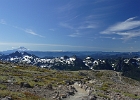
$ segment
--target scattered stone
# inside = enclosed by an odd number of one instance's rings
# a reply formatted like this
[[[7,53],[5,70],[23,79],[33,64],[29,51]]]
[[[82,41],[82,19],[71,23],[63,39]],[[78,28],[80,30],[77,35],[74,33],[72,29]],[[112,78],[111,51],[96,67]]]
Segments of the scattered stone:
[[[12,98],[8,96],[5,96],[7,97],[0,99],[3,100],[12,100]]]
[[[89,96],[89,100],[96,100],[98,98],[95,96]]]
[[[86,74],[82,72],[79,71],[79,75],[82,76],[86,76]]]
[[[52,84],[48,84],[47,87],[47,89],[52,90],[53,89]]]
[[[32,88],[32,86],[28,83],[24,82],[21,82],[20,84],[20,88]]]
[[[13,81],[11,80],[7,80],[8,83],[11,83]]]
[[[74,91],[72,91],[72,90],[67,93],[70,95],[74,95],[75,94]]]
[[[74,81],[66,80],[64,81],[66,85],[73,85],[74,83]]]
[[[37,79],[32,80],[35,82],[39,82],[39,80]]]
[[[59,92],[57,92],[55,96],[52,98],[55,99],[59,97]]]
[[[65,94],[61,94],[60,97],[63,98],[67,98],[67,95]]]

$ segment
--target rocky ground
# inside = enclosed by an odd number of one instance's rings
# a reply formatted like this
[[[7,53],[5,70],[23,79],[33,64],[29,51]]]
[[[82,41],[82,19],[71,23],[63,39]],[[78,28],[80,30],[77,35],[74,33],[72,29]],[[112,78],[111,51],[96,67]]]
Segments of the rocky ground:
[[[35,67],[26,67],[12,66],[9,64],[0,64],[0,100],[140,100],[140,82],[126,77],[123,77],[120,72],[106,70],[90,71],[92,70],[85,71],[87,70],[79,71],[62,71],[43,69]]]

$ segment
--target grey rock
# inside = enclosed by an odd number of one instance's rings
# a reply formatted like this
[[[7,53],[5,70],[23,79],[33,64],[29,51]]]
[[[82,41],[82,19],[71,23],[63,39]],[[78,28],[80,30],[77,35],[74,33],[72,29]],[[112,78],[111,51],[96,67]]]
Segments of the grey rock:
[[[20,85],[21,88],[25,88],[24,87],[28,88],[32,88],[32,87],[29,83],[23,82],[21,82]]]
[[[3,100],[12,100],[12,98],[8,96],[5,96],[7,97],[0,99]]]

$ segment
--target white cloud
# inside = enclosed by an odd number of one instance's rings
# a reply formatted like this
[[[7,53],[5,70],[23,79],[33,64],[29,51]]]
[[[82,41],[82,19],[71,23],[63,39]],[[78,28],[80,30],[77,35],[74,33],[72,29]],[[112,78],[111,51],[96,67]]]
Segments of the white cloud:
[[[64,12],[72,10],[74,7],[75,9],[75,6],[69,2],[69,3],[66,4],[58,8],[59,13],[60,12]]]
[[[25,32],[33,35],[39,35],[37,34],[30,29],[26,29]]]
[[[33,31],[34,30],[28,29],[23,30],[27,33],[41,37],[45,37],[43,36],[38,34]]]
[[[1,19],[0,22],[1,24],[5,24],[6,26],[6,21],[3,19]]]
[[[51,29],[53,28],[49,29],[51,31],[55,31],[55,29]]]
[[[103,38],[107,39],[118,40],[119,39],[120,40],[124,38],[111,37],[105,37],[101,36],[98,38]]]
[[[77,29],[92,29],[97,28],[97,26],[93,24],[90,24],[88,25],[81,26]]]
[[[138,17],[133,17],[128,19],[127,18],[126,23],[128,21],[132,21],[133,20]]]
[[[81,37],[81,33],[80,35],[79,30],[76,30],[76,32],[72,34],[71,34],[67,36],[74,37]]]
[[[126,20],[127,21],[117,23],[117,24],[111,26],[104,31],[101,32],[101,34],[116,34],[122,36],[123,36],[124,39],[129,39],[135,37],[140,36],[140,30],[138,29],[140,26],[140,20],[133,20],[137,18],[136,17],[133,17]]]
[[[80,37],[79,33],[74,33],[67,36],[74,37]]]
[[[116,33],[119,35],[123,36],[123,37],[125,40],[136,37],[140,36],[140,30],[131,30],[133,31],[122,32]]]
[[[71,29],[73,29],[75,28],[67,23],[60,23],[60,26]]]
[[[0,24],[10,25],[8,26],[15,28],[19,30],[21,30],[27,33],[41,37],[45,37],[43,36],[38,34],[33,31],[34,30],[28,29],[24,29],[20,27],[12,25],[7,24],[5,20],[3,19],[1,19],[0,22]]]
[[[11,26],[17,29],[21,30],[29,34],[34,35],[41,37],[43,37],[44,39],[45,36],[40,35],[35,32],[31,29],[25,29],[15,26]]]
[[[67,13],[68,13],[73,10],[75,10],[75,9],[80,7],[86,4],[82,1],[80,1],[80,3],[75,0],[70,0],[66,3],[65,3],[57,8],[57,11],[60,13],[64,13],[62,12]]]
[[[74,37],[81,37],[82,34],[86,34],[82,32],[84,31],[82,30],[90,29],[94,29],[98,27],[95,23],[91,22],[83,21],[82,23],[78,24],[72,24],[72,25],[68,23],[60,23],[60,27],[61,26],[65,28],[67,28],[75,32],[67,36]]]
[[[76,15],[78,16],[75,16],[65,21],[66,22],[67,22],[71,21],[75,19],[80,15]]]

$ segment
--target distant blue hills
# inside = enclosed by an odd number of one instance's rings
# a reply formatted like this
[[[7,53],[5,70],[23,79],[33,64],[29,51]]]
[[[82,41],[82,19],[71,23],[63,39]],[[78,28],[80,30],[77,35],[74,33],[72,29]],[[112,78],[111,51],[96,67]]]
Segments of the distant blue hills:
[[[130,52],[132,53],[128,52],[110,52],[94,51],[32,51],[24,47],[19,47],[19,48],[11,50],[3,51],[2,51],[0,55],[7,55],[9,54],[17,51],[22,52],[26,52],[37,56],[41,58],[55,57],[70,56],[76,55],[78,57],[83,59],[84,58],[88,56],[90,56],[96,59],[101,59],[112,58],[116,58],[121,57],[128,58],[138,56],[138,57],[140,56],[140,52]]]

